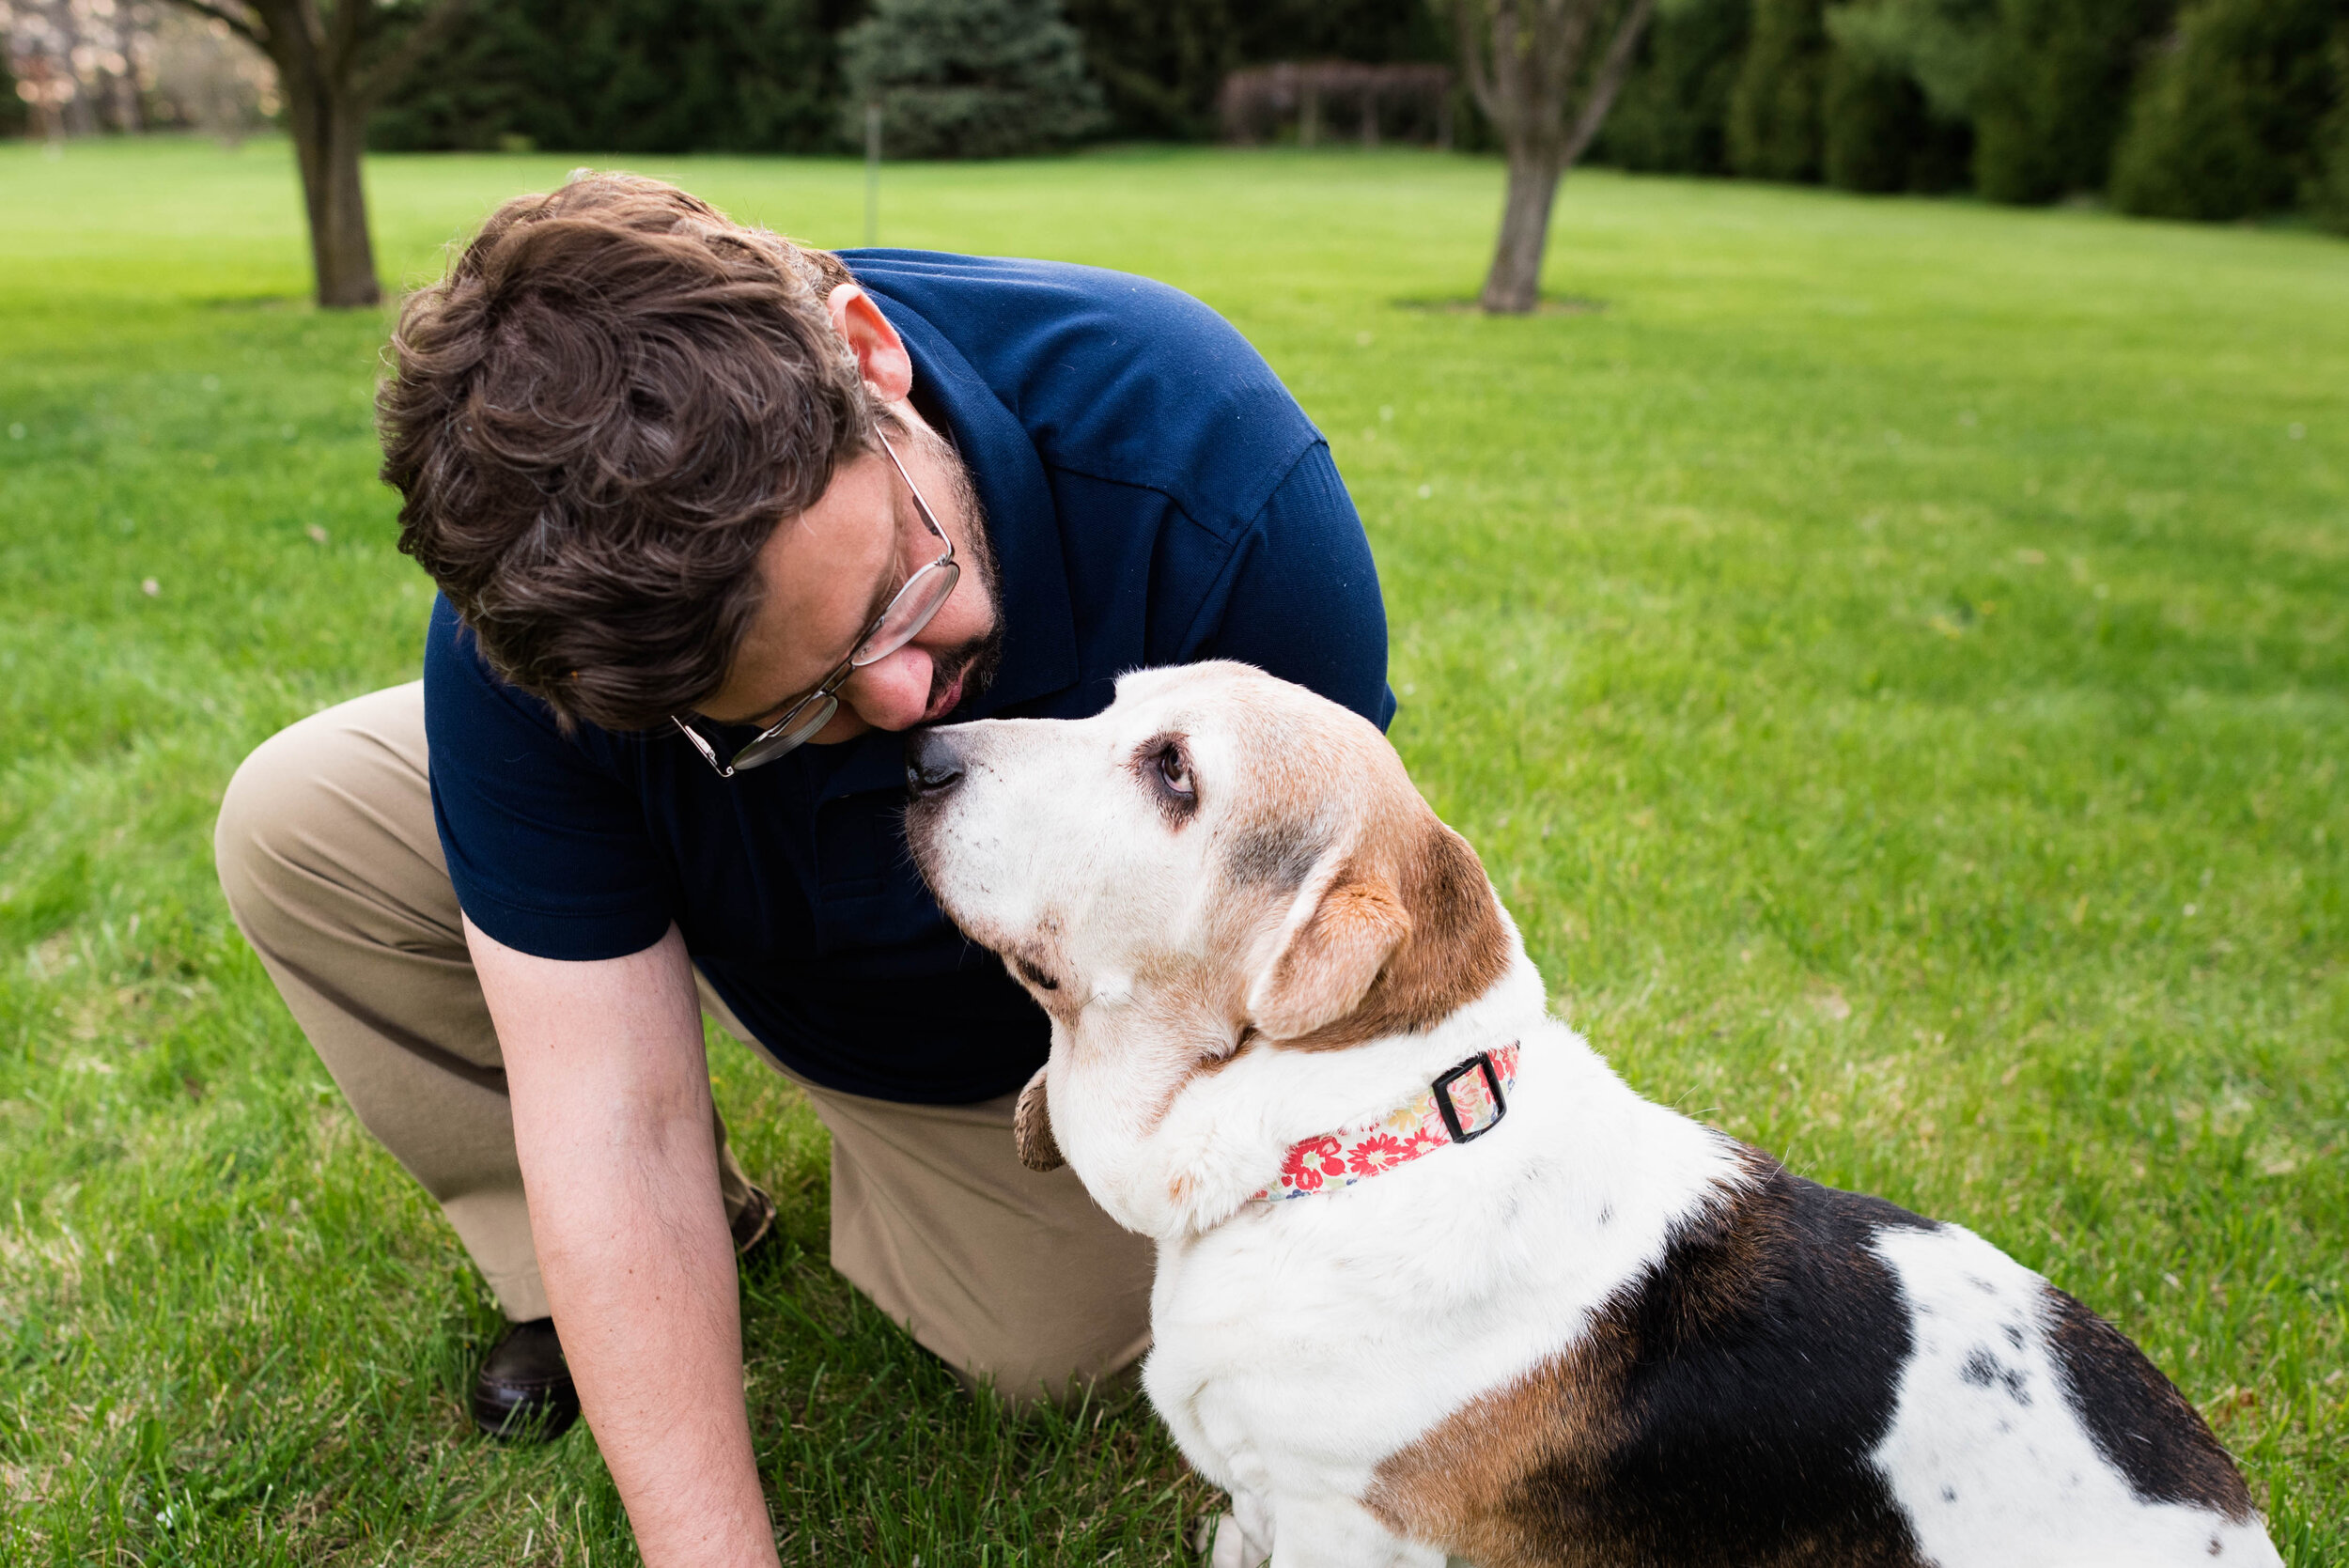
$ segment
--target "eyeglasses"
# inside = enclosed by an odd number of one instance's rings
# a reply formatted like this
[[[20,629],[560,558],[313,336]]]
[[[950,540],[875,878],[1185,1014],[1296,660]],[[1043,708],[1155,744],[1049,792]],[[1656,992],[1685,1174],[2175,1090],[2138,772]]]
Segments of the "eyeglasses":
[[[885,435],[877,431],[882,449],[905,483],[923,523],[945,547],[942,554],[914,572],[864,630],[849,655],[817,688],[794,703],[777,720],[736,752],[731,761],[722,763],[713,745],[681,717],[673,715],[671,721],[723,780],[770,762],[800,746],[825,727],[839,708],[837,691],[853,673],[902,648],[925,629],[952,595],[960,576],[952,543]]]

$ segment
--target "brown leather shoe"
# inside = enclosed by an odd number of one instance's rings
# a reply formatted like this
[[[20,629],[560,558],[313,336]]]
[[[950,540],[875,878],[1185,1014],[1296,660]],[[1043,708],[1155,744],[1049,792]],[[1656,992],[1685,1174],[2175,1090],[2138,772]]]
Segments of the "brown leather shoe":
[[[516,1441],[550,1441],[565,1433],[580,1416],[580,1405],[552,1318],[510,1324],[486,1357],[476,1375],[471,1397],[471,1413],[477,1427],[491,1437]]]
[[[511,1324],[482,1362],[471,1396],[471,1412],[477,1426],[491,1437],[515,1441],[550,1441],[567,1432],[582,1412],[552,1318]],[[770,1196],[754,1185],[744,1208],[730,1223],[738,1258],[746,1262],[772,1237],[777,1209]]]

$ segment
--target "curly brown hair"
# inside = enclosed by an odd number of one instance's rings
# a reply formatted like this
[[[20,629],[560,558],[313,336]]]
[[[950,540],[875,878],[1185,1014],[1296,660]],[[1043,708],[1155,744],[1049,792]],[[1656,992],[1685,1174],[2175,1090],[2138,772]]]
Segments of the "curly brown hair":
[[[630,730],[657,724],[718,689],[763,597],[755,560],[776,526],[817,500],[841,461],[871,446],[877,411],[825,308],[831,287],[852,279],[835,256],[736,223],[688,194],[650,179],[582,173],[555,193],[517,197],[499,208],[440,282],[407,300],[390,346],[393,373],[377,397],[385,481],[402,493],[400,546],[432,575],[501,676],[549,702],[561,721]]]

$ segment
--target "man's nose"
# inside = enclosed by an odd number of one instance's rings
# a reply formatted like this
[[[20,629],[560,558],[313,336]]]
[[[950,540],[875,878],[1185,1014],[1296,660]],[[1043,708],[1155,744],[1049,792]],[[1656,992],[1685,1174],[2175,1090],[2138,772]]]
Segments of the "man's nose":
[[[879,730],[905,730],[921,722],[929,698],[933,666],[930,653],[917,644],[910,644],[856,672],[841,690],[840,696],[866,723]]]
[[[950,731],[926,730],[915,733],[906,741],[906,776],[909,798],[916,800],[938,796],[953,788],[965,774],[961,753]]]

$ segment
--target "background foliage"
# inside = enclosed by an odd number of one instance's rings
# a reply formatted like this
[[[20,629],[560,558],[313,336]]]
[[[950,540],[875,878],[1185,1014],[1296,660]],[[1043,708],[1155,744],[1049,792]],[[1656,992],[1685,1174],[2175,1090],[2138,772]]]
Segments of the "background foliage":
[[[494,149],[503,146],[638,152],[806,149],[831,145],[840,95],[831,31],[846,12],[842,0],[475,0],[467,23],[414,71],[370,122],[370,142],[385,149]]]
[[[1593,158],[1634,170],[1748,177],[1873,192],[1971,190],[1991,200],[2024,204],[2103,194],[2133,213],[2222,220],[2295,208],[2349,231],[2349,0],[1667,0]],[[601,147],[755,147],[814,150],[852,145],[823,103],[842,91],[832,39],[867,0],[695,0],[666,53],[647,51],[625,15],[650,0],[482,0],[485,22],[381,118],[383,146],[488,147],[517,132],[546,146]],[[1421,0],[1068,0],[1066,8],[1114,136],[1192,140],[1213,134],[1216,85],[1233,69],[1283,59],[1446,60],[1450,52],[1441,8]],[[919,0],[929,25],[1050,30],[1049,6],[1005,8],[1005,0]],[[687,69],[698,39],[727,26],[726,70]],[[1074,123],[1045,118],[1033,137],[983,138],[996,151],[1040,149]],[[676,103],[657,112],[614,106],[647,102],[664,70],[685,84]],[[1486,134],[1464,93],[1454,114],[1467,146]],[[899,144],[909,149],[945,145],[915,123]]]
[[[2305,188],[2349,180],[2341,141],[2323,134],[2349,107],[2349,0],[2199,0],[2181,15],[2175,39],[2155,62],[2138,98],[2113,184],[2117,201],[2126,210],[2154,215],[2204,219],[2237,218],[2289,205]]]
[[[6,50],[0,50],[0,138],[23,134],[30,117],[25,103],[17,91],[17,82],[9,68]]]
[[[2108,202],[2135,214],[2213,221],[2295,214],[2349,233],[2349,0],[1662,0],[1629,80],[1590,161],[1639,171],[1731,176],[1879,193],[1967,191],[2000,203]],[[1031,155],[1080,139],[1196,141],[1218,135],[1217,89],[1232,71],[1286,61],[1449,62],[1449,0],[472,0],[465,23],[375,114],[370,143],[381,149],[856,152],[866,89],[850,83],[842,50],[856,39],[863,80],[896,82],[894,156]],[[253,66],[211,58],[183,16],[142,45],[144,96],[105,124],[196,125],[232,139],[255,112],[205,113],[203,83]],[[1494,138],[1466,91],[1455,88],[1449,121],[1455,147],[1489,151]],[[0,23],[68,13],[47,0],[0,0]],[[0,136],[30,124],[0,74]],[[166,14],[168,0],[121,0],[117,19]],[[84,97],[119,95],[102,72],[84,84]]]
[[[871,0],[692,0],[675,18],[650,0],[477,0],[476,22],[410,83],[376,119],[372,139],[384,148],[491,149],[518,135],[544,147],[668,151],[691,147],[808,151],[852,149],[862,145],[861,92],[849,88],[838,56],[847,34],[878,10],[886,35],[913,24],[932,37],[984,34],[993,54],[1039,48],[1063,22],[1078,28],[1087,77],[1098,87],[1108,117],[1096,128],[1112,136],[1199,140],[1216,133],[1215,98],[1224,74],[1250,64],[1326,56],[1384,62],[1447,58],[1448,39],[1427,0],[1070,0],[1064,6],[1005,5],[1003,0],[926,0],[912,9]],[[649,109],[643,95],[667,73],[678,82],[677,102],[650,111],[661,140],[631,126]],[[930,132],[917,128],[890,145],[932,146]],[[606,85],[615,82],[633,93],[615,105]],[[689,78],[685,67],[705,59],[710,63]],[[1016,150],[1042,149],[1049,137]]]

